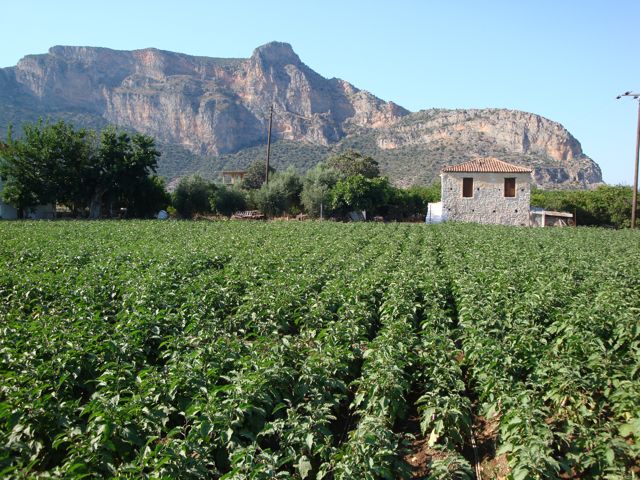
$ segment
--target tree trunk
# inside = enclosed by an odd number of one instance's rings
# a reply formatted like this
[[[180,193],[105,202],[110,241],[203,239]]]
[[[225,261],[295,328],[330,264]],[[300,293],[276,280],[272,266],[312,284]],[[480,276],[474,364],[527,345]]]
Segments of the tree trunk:
[[[89,210],[89,219],[99,219],[101,215],[101,211],[102,201],[103,196],[106,191],[105,189],[101,189],[95,191],[91,198]]]

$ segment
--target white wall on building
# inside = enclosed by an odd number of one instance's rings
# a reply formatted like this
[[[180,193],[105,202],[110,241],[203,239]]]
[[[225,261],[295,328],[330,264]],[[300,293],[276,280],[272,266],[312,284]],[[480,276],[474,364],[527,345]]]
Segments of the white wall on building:
[[[428,204],[428,211],[425,220],[426,223],[441,223],[444,219],[442,213],[442,202],[434,202]]]
[[[55,216],[55,207],[51,204],[46,205],[40,205],[27,208],[24,213],[25,218],[32,219],[53,219]],[[9,220],[14,220],[18,218],[18,212],[16,208],[10,205],[0,201],[0,219]],[[3,184],[0,179],[0,194],[2,191]]]
[[[16,214],[18,213],[16,209],[10,205],[3,203],[0,199],[0,219],[17,219],[18,215]],[[2,180],[0,178],[0,193],[2,192],[3,184]]]

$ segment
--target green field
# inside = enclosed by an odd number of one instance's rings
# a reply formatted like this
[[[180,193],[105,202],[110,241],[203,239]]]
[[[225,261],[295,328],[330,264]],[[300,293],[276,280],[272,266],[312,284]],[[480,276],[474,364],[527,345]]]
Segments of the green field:
[[[0,222],[0,478],[132,478],[319,479],[474,478],[479,468],[483,478],[638,478],[640,470],[640,239],[638,232],[588,229],[533,229],[466,225],[348,224],[309,222]]]

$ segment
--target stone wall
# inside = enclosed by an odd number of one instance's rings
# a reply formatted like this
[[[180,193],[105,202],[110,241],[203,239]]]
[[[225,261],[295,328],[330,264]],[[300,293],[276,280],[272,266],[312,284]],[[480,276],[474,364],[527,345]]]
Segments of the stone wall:
[[[442,179],[442,194],[443,216],[448,220],[489,224],[522,225],[527,226],[529,222],[531,175],[527,173],[460,173],[446,172],[441,175]],[[516,186],[515,197],[510,198],[504,196],[504,178],[516,178]],[[473,197],[463,198],[463,178],[473,178]]]

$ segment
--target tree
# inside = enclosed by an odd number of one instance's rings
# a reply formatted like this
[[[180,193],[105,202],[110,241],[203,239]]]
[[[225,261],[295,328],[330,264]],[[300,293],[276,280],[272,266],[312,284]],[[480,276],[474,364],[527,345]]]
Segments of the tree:
[[[207,213],[211,211],[210,197],[215,192],[215,186],[198,175],[186,177],[181,178],[173,193],[172,204],[180,216],[184,218],[190,218],[197,213]]]
[[[387,177],[367,178],[361,175],[354,175],[338,181],[331,192],[331,205],[334,210],[345,214],[349,211],[362,210],[371,215],[381,212],[387,204],[393,192],[393,188],[389,183]]]
[[[338,180],[339,176],[337,171],[323,163],[320,163],[314,168],[308,171],[304,179],[301,194],[301,204],[309,215],[316,218],[320,216],[321,207],[327,214],[330,210],[330,194],[331,190]]]
[[[298,174],[292,166],[284,172],[274,175],[273,180],[263,186],[255,192],[254,200],[259,210],[266,215],[274,216],[286,213],[297,213],[300,208],[300,194],[302,190],[302,182]]]
[[[149,183],[149,173],[154,173],[160,153],[156,150],[153,138],[140,134],[130,135],[109,126],[98,135],[95,131],[82,129],[76,130],[72,125],[62,121],[52,124],[41,121],[23,126],[23,138],[14,140],[10,128],[6,143],[0,152],[0,176],[6,183],[3,192],[3,199],[23,212],[27,206],[60,203],[66,205],[76,213],[89,208],[91,218],[98,218],[106,198],[111,206],[118,202],[131,203],[137,197],[138,204],[142,200],[138,195],[146,189],[157,188],[158,184]]]
[[[122,195],[131,195],[148,176],[151,172],[155,173],[157,158],[161,154],[156,150],[153,138],[140,134],[135,134],[132,138],[125,132],[118,131],[110,126],[101,132],[99,145],[91,161],[87,164],[85,173],[86,185],[90,195],[89,218],[100,218],[103,199],[107,193],[112,200]]]
[[[379,163],[370,156],[365,156],[355,150],[350,150],[343,153],[330,157],[327,161],[327,165],[340,173],[344,177],[360,175],[366,178],[374,178],[380,175]]]
[[[239,189],[223,187],[218,187],[210,197],[210,205],[211,209],[221,215],[230,216],[235,212],[245,210],[247,207],[247,202],[244,193]]]
[[[140,182],[134,191],[120,197],[117,205],[127,209],[127,217],[144,218],[154,217],[161,210],[166,209],[171,202],[171,197],[166,188],[166,184],[164,179],[155,175],[151,175]]]
[[[24,124],[23,129],[23,138],[17,140],[13,138],[11,128],[9,129],[6,142],[0,152],[0,177],[6,182],[2,192],[4,201],[13,205],[19,210],[21,217],[27,207],[42,204],[71,203],[78,193],[76,187],[80,181],[79,166],[83,164],[89,155],[88,133],[85,129],[75,130],[73,126],[62,121],[52,124],[41,120],[34,124]]]
[[[242,188],[249,190],[255,190],[260,189],[265,182],[265,173],[266,161],[256,161],[249,166],[244,177],[242,181]],[[270,166],[269,169],[270,176],[276,171]]]
[[[531,205],[549,210],[576,213],[576,220],[579,225],[606,226],[612,226],[618,228],[630,227],[630,221],[632,198],[632,187],[619,185],[615,186],[603,185],[593,190],[566,190],[558,191],[533,189],[531,197]]]

